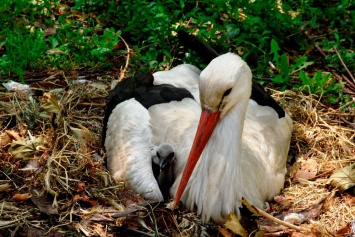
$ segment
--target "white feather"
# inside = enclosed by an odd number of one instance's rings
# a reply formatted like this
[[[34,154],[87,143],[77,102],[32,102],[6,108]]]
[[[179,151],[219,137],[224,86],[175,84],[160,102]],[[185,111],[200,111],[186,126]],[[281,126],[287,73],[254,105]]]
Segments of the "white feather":
[[[109,118],[107,126],[108,127],[105,141],[105,145],[107,156],[107,164],[111,173],[116,181],[124,181],[126,186],[134,190],[145,198],[149,200],[163,201],[163,197],[160,191],[157,183],[152,172],[151,157],[151,149],[150,149],[152,137],[151,130],[149,122],[150,118],[148,111],[138,102],[134,99],[130,99],[117,105]]]
[[[188,209],[196,209],[204,221],[211,219],[221,222],[231,211],[239,215],[240,199],[245,198],[251,204],[262,208],[265,202],[279,193],[283,186],[286,169],[286,162],[292,128],[292,122],[288,115],[282,118],[270,107],[258,105],[255,101],[249,99],[251,91],[251,72],[246,63],[237,56],[232,54],[225,54],[213,60],[199,77],[199,71],[196,67],[189,65],[181,65],[168,71],[159,72],[154,74],[154,84],[171,84],[178,87],[186,87],[191,91],[195,98],[199,98],[198,87],[200,85],[202,107],[213,110],[217,106],[223,93],[229,88],[233,88],[230,94],[223,100],[221,118],[216,127],[199,160],[181,199]],[[175,194],[193,142],[201,112],[201,104],[194,100],[186,98],[179,102],[175,101],[168,103],[155,105],[146,110],[139,103],[132,99],[122,103],[114,109],[108,123],[107,139],[105,143],[110,169],[115,179],[125,181],[127,185],[146,198],[158,200],[163,200],[151,170],[151,159],[150,146],[165,143],[171,143],[175,149],[176,162],[174,168],[176,180],[170,191],[171,197]]]

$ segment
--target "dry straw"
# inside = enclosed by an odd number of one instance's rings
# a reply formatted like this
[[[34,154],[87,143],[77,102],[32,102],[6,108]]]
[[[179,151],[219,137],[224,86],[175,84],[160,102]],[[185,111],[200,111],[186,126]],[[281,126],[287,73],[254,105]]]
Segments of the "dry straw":
[[[37,161],[38,170],[30,171],[21,171],[28,161],[13,158],[8,154],[10,145],[3,144],[0,148],[0,166],[3,174],[0,185],[8,185],[7,192],[1,191],[0,214],[0,228],[15,228],[15,226],[42,228],[44,224],[48,225],[48,220],[36,214],[39,209],[29,201],[13,202],[11,196],[17,193],[30,193],[35,189],[46,198],[51,200],[52,208],[58,208],[57,224],[51,226],[51,231],[68,226],[86,236],[104,235],[109,229],[122,224],[133,216],[137,217],[141,211],[146,212],[133,227],[148,232],[171,234],[176,233],[187,233],[181,227],[184,221],[193,219],[190,214],[181,213],[176,215],[167,210],[150,207],[142,208],[130,205],[142,201],[138,196],[124,190],[123,185],[114,183],[102,163],[104,152],[101,142],[101,134],[104,104],[109,88],[108,80],[98,79],[94,82],[80,84],[70,82],[66,90],[35,96],[36,101],[46,106],[46,118],[37,118],[38,127],[30,133],[35,137],[43,136],[46,142],[44,150],[39,150],[32,159]],[[353,204],[344,201],[344,196],[327,186],[327,181],[333,170],[346,166],[354,161],[355,144],[354,139],[355,129],[352,123],[354,119],[354,109],[347,105],[335,110],[323,104],[322,98],[306,94],[299,91],[272,91],[274,98],[281,104],[294,120],[294,129],[290,151],[290,158],[294,158],[298,161],[313,159],[316,163],[317,175],[311,180],[294,180],[292,168],[287,177],[286,187],[280,195],[293,198],[287,209],[281,205],[272,203],[275,212],[298,212],[326,198],[322,213],[316,218],[301,225],[303,229],[310,229],[323,236],[335,235],[338,230],[354,220],[355,208]],[[11,95],[9,100],[1,100],[0,117],[13,113],[22,124],[23,112],[28,102],[27,97]],[[16,128],[22,139],[29,139],[26,126]],[[188,222],[186,230],[196,229],[197,222]],[[155,223],[147,230],[141,220]],[[78,188],[79,183],[85,183],[84,191]],[[126,217],[113,218],[121,215],[123,210],[127,213]],[[5,133],[6,128],[0,128],[1,136]]]

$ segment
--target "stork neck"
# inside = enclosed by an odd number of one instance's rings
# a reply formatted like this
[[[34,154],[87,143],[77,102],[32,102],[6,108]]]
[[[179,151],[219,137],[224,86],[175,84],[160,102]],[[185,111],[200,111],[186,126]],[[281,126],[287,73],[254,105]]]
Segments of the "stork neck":
[[[221,119],[217,125],[213,134],[212,135],[211,140],[207,145],[207,149],[212,149],[214,150],[219,149],[218,154],[224,154],[224,159],[229,160],[238,160],[241,155],[241,145],[244,122],[246,112],[247,102],[243,103],[239,103],[235,106]],[[228,161],[230,165],[231,161]],[[237,165],[232,167],[238,167]]]
[[[197,207],[197,211],[200,215],[204,209],[202,219],[207,221],[212,215],[215,220],[223,221],[228,213],[236,211],[240,204],[237,200],[241,200],[241,192],[239,192],[243,187],[243,172],[241,172],[242,164],[242,135],[246,109],[248,101],[244,101],[239,103],[234,107],[220,120],[204,150],[191,179],[187,188],[189,193],[186,203],[187,207],[192,208],[195,204]]]

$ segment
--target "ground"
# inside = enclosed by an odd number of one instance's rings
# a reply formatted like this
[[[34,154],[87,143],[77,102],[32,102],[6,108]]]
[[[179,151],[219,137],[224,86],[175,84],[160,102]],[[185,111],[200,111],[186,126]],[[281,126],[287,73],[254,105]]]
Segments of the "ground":
[[[97,77],[87,81],[72,80],[61,74],[42,79],[30,85],[33,92],[32,98],[22,91],[1,93],[1,116],[3,120],[0,137],[1,161],[1,184],[0,189],[2,213],[1,227],[5,230],[5,236],[68,236],[68,234],[75,236],[122,236],[123,232],[135,230],[148,235],[186,236],[201,235],[204,231],[212,236],[232,234],[225,226],[216,224],[202,225],[197,215],[181,209],[173,211],[166,208],[166,203],[158,204],[147,204],[139,196],[124,188],[123,184],[113,182],[102,161],[105,155],[101,142],[102,121],[106,95],[110,88],[110,79]],[[354,129],[351,124],[342,121],[354,114],[342,114],[338,111],[322,104],[320,97],[288,90],[281,92],[269,89],[275,99],[281,104],[294,120],[294,130],[290,150],[288,173],[284,191],[270,203],[268,211],[272,216],[294,212],[298,213],[310,207],[311,213],[303,220],[296,224],[308,229],[317,236],[333,234],[352,223],[353,204],[355,199],[349,193],[342,193],[327,184],[330,176],[335,169],[346,166],[354,160]],[[288,236],[300,232],[294,229],[266,222],[267,218],[260,216],[257,220],[260,229],[266,229],[269,236]]]
[[[5,26],[0,31],[0,83],[14,80],[29,86],[30,90],[11,90],[0,84],[0,222],[1,236],[232,236],[236,233],[245,234],[238,226],[232,214],[225,224],[203,223],[195,213],[186,211],[181,207],[173,211],[167,208],[167,203],[147,203],[138,195],[124,188],[124,183],[115,183],[104,166],[105,153],[101,142],[102,122],[107,94],[114,83],[141,71],[165,70],[186,60],[203,67],[198,57],[185,58],[186,50],[179,48],[173,34],[179,25],[216,46],[222,53],[230,49],[244,57],[253,70],[254,78],[265,83],[267,89],[293,119],[294,123],[285,187],[264,212],[246,206],[241,223],[249,236],[349,236],[355,234],[353,230],[355,209],[353,164],[355,156],[355,113],[354,109],[355,81],[353,74],[355,55],[352,42],[353,31],[351,17],[354,13],[352,1],[341,1],[336,7],[329,3],[306,1],[299,4],[276,0],[277,6],[264,11],[268,7],[261,0],[235,10],[231,1],[218,1],[205,7],[205,12],[201,13],[204,1],[190,3],[181,0],[178,7],[173,4],[163,6],[154,1],[143,11],[141,1],[107,1],[111,4],[100,1],[38,1],[5,1],[0,8],[0,23]],[[143,13],[131,21],[128,11]]]

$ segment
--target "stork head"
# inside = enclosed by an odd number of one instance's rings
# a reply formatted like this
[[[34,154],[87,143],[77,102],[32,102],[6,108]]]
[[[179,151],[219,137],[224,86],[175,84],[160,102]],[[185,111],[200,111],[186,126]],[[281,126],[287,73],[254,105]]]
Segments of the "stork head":
[[[192,147],[177,191],[175,195],[174,206],[176,206],[180,199],[183,193],[196,164],[215,128],[219,121],[235,106],[239,103],[247,103],[251,94],[252,76],[251,71],[247,64],[238,56],[232,53],[228,53],[218,57],[211,61],[205,69],[200,73],[200,98],[202,111],[199,123]]]
[[[248,66],[239,56],[232,53],[228,53],[218,57],[211,61],[209,65],[200,73],[200,97],[202,110],[207,111],[212,114],[218,112],[219,112],[219,119],[222,119],[229,110],[243,98],[250,99],[252,77],[250,68]]]
[[[166,143],[162,143],[158,148],[156,152],[156,156],[157,156],[159,160],[157,164],[159,165],[161,170],[163,170],[168,167],[174,162],[175,158],[175,154],[174,147],[170,144]]]

